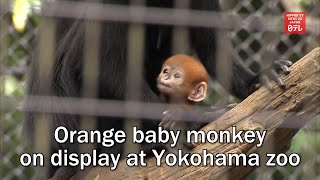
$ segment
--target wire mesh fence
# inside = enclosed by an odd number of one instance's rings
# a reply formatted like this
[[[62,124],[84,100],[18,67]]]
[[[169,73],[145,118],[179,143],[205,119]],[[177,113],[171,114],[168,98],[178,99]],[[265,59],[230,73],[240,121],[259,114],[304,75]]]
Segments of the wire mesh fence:
[[[1,26],[0,34],[1,50],[0,56],[1,90],[1,124],[0,128],[1,142],[1,162],[0,175],[1,179],[37,179],[37,175],[32,167],[22,167],[19,162],[20,155],[27,150],[22,131],[23,112],[21,110],[21,100],[25,98],[26,76],[28,67],[33,60],[32,53],[36,48],[36,38],[39,34],[39,24],[41,16],[53,18],[69,17],[79,17],[97,20],[113,20],[138,23],[142,22],[169,25],[190,26],[217,27],[222,35],[227,29],[227,36],[231,39],[233,51],[238,55],[245,65],[255,72],[271,64],[274,59],[288,59],[295,62],[320,44],[320,1],[316,0],[302,1],[279,1],[243,0],[237,1],[220,2],[224,13],[209,12],[203,14],[197,12],[182,11],[174,12],[167,8],[141,9],[143,7],[117,6],[102,6],[98,4],[55,2],[45,6],[46,10],[42,12],[32,11],[27,20],[26,27],[23,32],[18,32],[15,28],[12,19],[12,9],[9,3],[2,3],[0,16]],[[298,134],[294,140],[290,151],[300,153],[304,160],[300,165],[294,168],[290,167],[259,168],[248,178],[271,179],[315,179],[320,178],[320,127],[319,120],[308,125]],[[80,101],[68,101],[74,109],[68,109],[60,108],[59,112],[64,110],[78,114],[103,116],[107,115],[118,117],[129,112],[122,109],[124,105],[117,102],[107,102],[101,101],[99,105],[94,102],[88,106],[101,107],[96,109],[83,109]],[[283,11],[296,11],[298,10],[307,12],[307,24],[310,29],[308,33],[300,35],[296,34],[289,35],[283,33],[283,26],[272,21],[282,22]],[[226,102],[234,102],[235,98],[223,89],[219,83],[213,81],[210,86],[214,91],[211,95],[208,104]],[[154,115],[152,109],[158,109],[149,104],[141,109],[150,108],[136,117],[134,117],[137,111],[130,109],[132,118],[138,118],[144,117],[158,119]],[[139,37],[142,26],[131,28],[131,37]],[[30,105],[32,111],[46,112],[45,105],[42,109],[36,106],[32,109]],[[140,46],[137,39],[132,39],[134,46]],[[224,47],[223,39],[219,41],[218,47]],[[140,104],[131,104],[130,107],[140,107]],[[134,99],[138,94],[127,95]],[[139,59],[139,53],[134,55],[134,59]],[[51,101],[40,97],[40,101]],[[87,13],[83,14],[82,8],[86,9]],[[106,107],[114,107],[108,110],[102,108]],[[89,26],[99,27],[95,23]],[[88,93],[88,97],[96,95]],[[183,36],[183,30],[178,34]],[[137,74],[134,69],[131,74]],[[91,70],[88,74],[95,74]],[[133,92],[140,91],[133,88]],[[140,51],[144,49],[141,44]]]

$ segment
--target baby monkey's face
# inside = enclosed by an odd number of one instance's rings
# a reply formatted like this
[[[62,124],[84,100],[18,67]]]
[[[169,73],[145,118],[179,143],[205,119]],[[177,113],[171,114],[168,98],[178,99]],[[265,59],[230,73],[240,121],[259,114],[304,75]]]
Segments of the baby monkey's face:
[[[157,79],[157,86],[160,92],[167,95],[171,95],[179,93],[182,93],[182,86],[184,82],[185,77],[185,73],[184,70],[178,67],[171,65],[165,65],[162,69]]]
[[[184,55],[176,55],[167,59],[164,63],[161,71],[157,79],[157,86],[161,97],[165,97],[164,101],[168,102],[193,104],[202,100],[205,98],[207,90],[207,82],[208,76],[206,71],[202,64],[197,60],[192,57]]]

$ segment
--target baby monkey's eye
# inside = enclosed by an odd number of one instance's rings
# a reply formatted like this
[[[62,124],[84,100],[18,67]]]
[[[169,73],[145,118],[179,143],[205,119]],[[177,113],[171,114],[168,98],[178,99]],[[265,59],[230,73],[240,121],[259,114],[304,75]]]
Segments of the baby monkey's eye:
[[[168,73],[168,69],[167,68],[163,70],[163,73],[167,74]]]
[[[180,78],[182,76],[178,73],[175,73],[174,76],[176,78]]]

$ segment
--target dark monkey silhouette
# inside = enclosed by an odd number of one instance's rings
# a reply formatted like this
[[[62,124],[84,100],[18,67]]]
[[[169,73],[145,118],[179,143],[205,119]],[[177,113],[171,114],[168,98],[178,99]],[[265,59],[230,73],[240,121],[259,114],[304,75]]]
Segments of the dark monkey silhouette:
[[[83,21],[74,19],[60,18],[57,22],[56,36],[58,44],[55,53],[53,67],[53,73],[50,92],[42,92],[39,86],[39,82],[41,74],[39,74],[39,60],[34,59],[31,65],[27,91],[27,95],[45,95],[63,97],[80,97],[82,93],[82,87],[83,73],[82,75],[85,38],[85,27]],[[127,64],[127,59],[128,23],[118,22],[102,21],[102,31],[100,36],[99,65],[99,86],[98,99],[124,100],[127,88],[126,83]],[[172,55],[171,48],[173,26],[148,24],[145,27],[145,41],[144,70],[145,80],[142,87],[143,95],[141,101],[146,102],[160,102],[156,84],[156,79],[160,72],[163,61]],[[284,86],[278,76],[280,72],[289,72],[288,68],[291,64],[287,61],[276,61],[269,67],[257,74],[252,73],[249,69],[242,66],[235,56],[232,60],[232,71],[231,86],[227,88],[230,92],[241,99],[245,98],[253,92],[259,82],[259,77],[263,76],[275,81],[281,86]],[[194,27],[189,27],[189,45],[203,64],[210,76],[214,78],[216,74],[215,70],[216,56],[216,35],[214,29],[210,28]],[[59,114],[52,114],[52,120],[50,120],[50,127],[51,131],[46,136],[50,137],[50,148],[51,154],[59,149],[68,149],[69,152],[78,152],[78,144],[73,144],[69,143],[59,144],[53,139],[53,130],[59,126],[63,126],[70,130],[79,130],[79,115]],[[123,128],[124,123],[122,118],[97,117],[97,129],[101,131],[113,128],[116,130]],[[50,166],[48,176],[54,179],[69,179],[77,170],[76,168],[62,167],[54,167]],[[192,0],[190,6],[192,9],[213,11],[219,10],[219,0]],[[33,132],[35,132],[35,113],[30,112],[25,115],[24,129],[27,138],[33,141]],[[174,0],[146,0],[146,6],[161,7],[172,8],[174,3]],[[121,153],[123,150],[123,146],[118,144],[111,148],[105,148],[98,144],[97,147],[98,152],[115,153]],[[143,129],[156,129],[159,123],[148,120],[143,122]],[[128,0],[106,0],[105,3],[129,5]]]

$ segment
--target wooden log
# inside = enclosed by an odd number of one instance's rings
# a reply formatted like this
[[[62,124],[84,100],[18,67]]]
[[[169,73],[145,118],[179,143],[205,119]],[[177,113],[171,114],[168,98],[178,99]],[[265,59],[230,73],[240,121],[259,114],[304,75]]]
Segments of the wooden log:
[[[283,90],[273,84],[275,89],[273,93],[262,87],[247,98],[234,108],[229,111],[217,120],[203,128],[204,131],[215,130],[231,130],[231,126],[236,126],[237,130],[267,130],[267,134],[262,147],[257,148],[255,144],[237,143],[236,144],[228,143],[223,144],[217,143],[212,144],[208,143],[198,145],[191,153],[202,153],[204,148],[213,153],[243,153],[247,154],[254,153],[258,153],[261,158],[261,165],[265,164],[266,158],[266,153],[278,153],[285,152],[289,149],[291,140],[298,130],[320,113],[320,47],[318,47],[295,63],[291,68],[291,74],[281,76],[287,87]],[[83,179],[177,179],[189,179],[193,178],[202,179],[219,179],[223,178],[234,179],[241,179],[245,177],[257,167],[246,166],[224,166],[220,167],[214,166],[197,166],[170,167],[164,164],[160,166],[156,166],[155,158],[146,159],[147,167],[128,167],[125,159],[120,162],[116,170],[112,171],[107,167],[97,167],[78,173],[74,178],[80,177]]]

